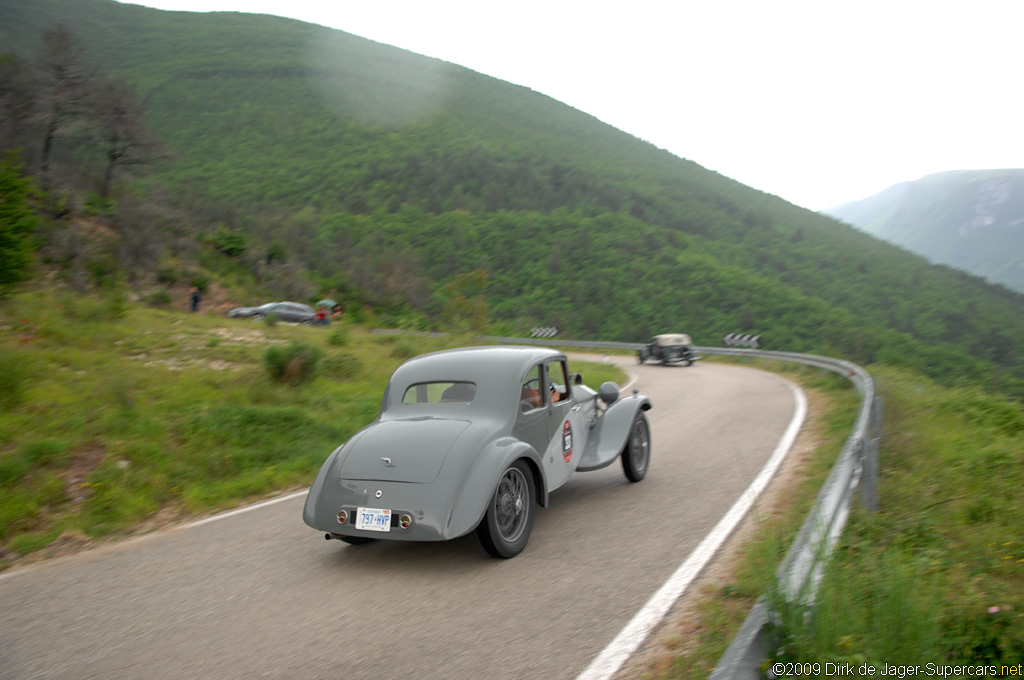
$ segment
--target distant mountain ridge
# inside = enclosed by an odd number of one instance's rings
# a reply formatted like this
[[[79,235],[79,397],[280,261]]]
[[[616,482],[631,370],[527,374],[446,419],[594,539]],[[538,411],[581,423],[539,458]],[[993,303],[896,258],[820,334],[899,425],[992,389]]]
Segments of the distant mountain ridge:
[[[821,211],[869,233],[918,253],[935,262],[953,266],[1024,293],[1024,169],[1005,170],[953,171],[930,175],[916,181],[900,183],[865,199],[844,204]]]

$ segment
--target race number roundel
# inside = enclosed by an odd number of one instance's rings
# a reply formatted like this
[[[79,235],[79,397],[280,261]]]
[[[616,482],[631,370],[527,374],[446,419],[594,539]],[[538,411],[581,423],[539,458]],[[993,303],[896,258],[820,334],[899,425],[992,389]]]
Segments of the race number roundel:
[[[563,449],[563,455],[565,462],[571,461],[573,452],[572,431],[569,420],[568,419],[564,422],[562,435]]]

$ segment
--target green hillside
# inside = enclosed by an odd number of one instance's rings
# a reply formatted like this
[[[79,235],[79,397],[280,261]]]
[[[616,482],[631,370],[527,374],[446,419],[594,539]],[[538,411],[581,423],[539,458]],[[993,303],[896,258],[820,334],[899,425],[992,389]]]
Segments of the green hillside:
[[[879,237],[927,257],[932,261],[953,266],[1024,293],[1024,170],[989,170],[985,171],[954,171],[930,175],[919,180],[898,185],[865,199],[830,208],[824,212]]]
[[[718,344],[727,332],[758,333],[772,349],[827,352],[865,363],[881,361],[906,365],[949,382],[976,381],[1024,394],[1024,297],[903,251],[851,228],[701,168],[538,93],[458,67],[323,27],[273,17],[231,13],[172,13],[101,0],[16,0],[0,5],[0,49],[29,64],[42,52],[42,33],[61,21],[73,30],[89,63],[136,86],[150,128],[174,158],[118,172],[113,204],[76,194],[95,219],[107,219],[123,244],[111,255],[136,289],[180,283],[170,272],[201,266],[209,283],[274,296],[317,298],[330,292],[353,308],[368,304],[400,323],[439,324],[461,294],[456,277],[482,271],[491,321],[514,331],[537,325],[556,325],[565,337],[635,341],[664,330],[686,330],[701,344]],[[54,159],[96,187],[103,163],[80,134],[56,139]],[[30,173],[39,166],[39,136],[28,124],[17,140]],[[70,209],[44,230],[51,243],[76,213]],[[59,264],[74,261],[65,248],[50,259]]]

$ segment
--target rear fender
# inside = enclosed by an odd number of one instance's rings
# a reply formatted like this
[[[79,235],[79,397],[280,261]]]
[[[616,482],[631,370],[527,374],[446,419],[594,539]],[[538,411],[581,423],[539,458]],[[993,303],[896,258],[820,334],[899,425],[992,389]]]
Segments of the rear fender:
[[[637,412],[650,410],[652,406],[649,398],[641,395],[634,395],[617,400],[606,409],[591,433],[578,467],[576,471],[589,471],[603,468],[615,461],[626,445]]]
[[[548,493],[546,481],[544,477],[540,458],[532,447],[514,438],[502,438],[491,443],[474,461],[458,490],[447,524],[447,535],[451,537],[459,536],[475,529],[484,516],[500,475],[516,460],[525,459],[529,464],[534,476],[538,504],[547,508],[548,500]]]

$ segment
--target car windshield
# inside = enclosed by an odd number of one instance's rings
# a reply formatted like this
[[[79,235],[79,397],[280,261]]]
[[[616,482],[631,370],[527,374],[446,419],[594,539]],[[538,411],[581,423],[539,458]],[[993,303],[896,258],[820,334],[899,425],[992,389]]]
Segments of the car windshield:
[[[414,384],[407,388],[402,400],[402,405],[431,405],[440,404],[463,405],[471,403],[476,393],[476,385],[470,382],[456,381],[439,381]]]

